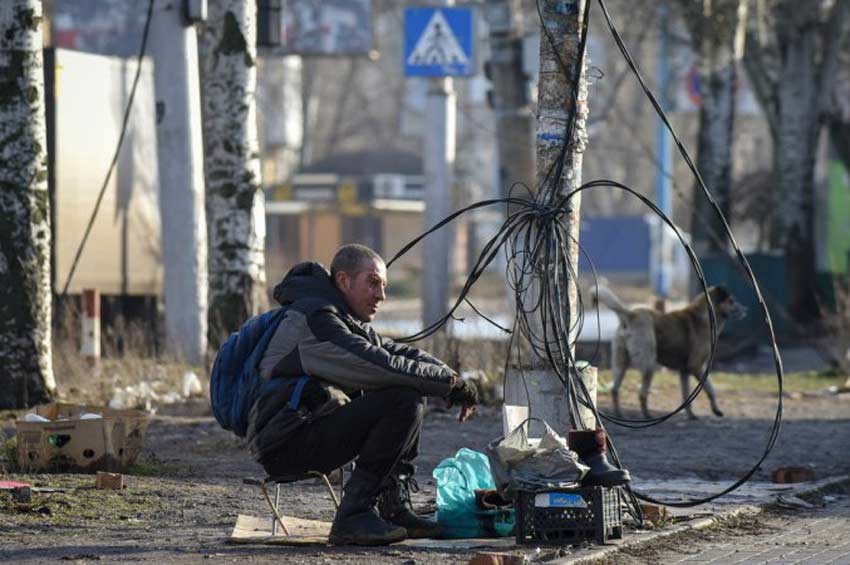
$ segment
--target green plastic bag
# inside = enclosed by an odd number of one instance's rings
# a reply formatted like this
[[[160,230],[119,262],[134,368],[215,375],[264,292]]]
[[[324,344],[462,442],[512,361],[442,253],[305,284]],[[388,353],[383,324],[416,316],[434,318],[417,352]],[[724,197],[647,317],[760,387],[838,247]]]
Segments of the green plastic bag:
[[[514,509],[502,510],[498,509],[482,510],[476,506],[475,490],[495,489],[495,485],[486,455],[466,448],[461,448],[454,457],[445,459],[433,470],[433,476],[437,482],[437,521],[444,529],[444,536],[452,538],[502,537],[512,535],[514,524]]]

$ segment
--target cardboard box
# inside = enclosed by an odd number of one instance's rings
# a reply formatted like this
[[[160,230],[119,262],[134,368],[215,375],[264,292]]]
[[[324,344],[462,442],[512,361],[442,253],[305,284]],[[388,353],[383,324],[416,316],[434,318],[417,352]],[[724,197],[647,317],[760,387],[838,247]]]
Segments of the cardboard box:
[[[119,473],[112,473],[101,471],[97,471],[96,476],[96,489],[113,490],[123,490],[126,486],[123,480],[124,476]]]
[[[133,464],[142,448],[145,434],[149,422],[147,413],[137,410],[115,410],[103,407],[61,403],[53,403],[37,407],[31,412],[47,418],[50,422],[30,422],[23,420],[16,420],[18,461],[22,471],[63,471],[68,470],[94,472],[99,470],[120,471]],[[87,412],[104,416],[97,419],[79,419],[80,415]]]

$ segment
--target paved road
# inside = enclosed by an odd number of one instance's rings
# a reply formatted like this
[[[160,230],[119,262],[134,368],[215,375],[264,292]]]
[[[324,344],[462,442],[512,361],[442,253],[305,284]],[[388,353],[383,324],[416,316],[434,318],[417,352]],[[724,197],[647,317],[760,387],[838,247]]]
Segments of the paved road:
[[[850,565],[850,494],[828,494],[823,502],[825,506],[812,509],[768,511],[754,518],[738,519],[714,529],[661,540],[647,548],[627,550],[608,559],[610,565],[641,564],[720,564],[761,565],[766,564],[811,565]]]

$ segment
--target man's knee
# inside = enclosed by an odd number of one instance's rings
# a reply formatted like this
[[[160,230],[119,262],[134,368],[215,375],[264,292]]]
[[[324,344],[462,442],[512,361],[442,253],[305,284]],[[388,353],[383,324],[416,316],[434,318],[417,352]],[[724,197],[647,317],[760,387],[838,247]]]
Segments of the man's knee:
[[[410,387],[395,387],[384,390],[386,397],[386,401],[392,409],[394,413],[401,417],[408,418],[415,421],[421,420],[424,414],[424,409],[425,403],[422,394],[417,390]]]

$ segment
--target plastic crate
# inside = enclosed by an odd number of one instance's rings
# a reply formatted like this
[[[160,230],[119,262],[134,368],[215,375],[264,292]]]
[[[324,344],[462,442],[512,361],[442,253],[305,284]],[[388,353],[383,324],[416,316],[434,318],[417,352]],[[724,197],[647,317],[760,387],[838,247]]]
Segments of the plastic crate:
[[[519,545],[524,543],[573,545],[589,540],[602,544],[609,540],[622,538],[622,522],[621,495],[619,487],[586,487],[574,489],[564,489],[542,492],[519,491],[515,503],[516,513],[515,526],[516,540]]]

